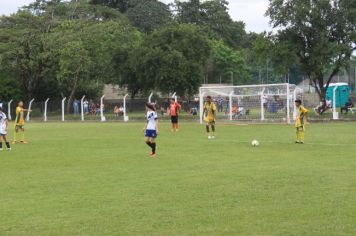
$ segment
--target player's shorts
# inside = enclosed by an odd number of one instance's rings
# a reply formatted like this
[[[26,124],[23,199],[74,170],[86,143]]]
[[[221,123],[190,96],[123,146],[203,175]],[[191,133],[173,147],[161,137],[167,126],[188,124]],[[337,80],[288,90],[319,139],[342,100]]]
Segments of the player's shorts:
[[[205,123],[209,125],[215,125],[215,119],[207,117],[205,118],[204,119]]]
[[[24,125],[16,124],[15,127],[16,131],[18,129],[24,129]]]
[[[305,131],[305,125],[299,125],[301,126],[296,126],[296,129],[299,131]]]
[[[171,123],[175,123],[174,124],[178,123],[178,116],[171,116]]]
[[[7,133],[4,129],[0,128],[0,136],[5,136]]]
[[[145,135],[145,137],[154,138],[158,137],[157,136],[157,134],[156,130],[146,130]]]

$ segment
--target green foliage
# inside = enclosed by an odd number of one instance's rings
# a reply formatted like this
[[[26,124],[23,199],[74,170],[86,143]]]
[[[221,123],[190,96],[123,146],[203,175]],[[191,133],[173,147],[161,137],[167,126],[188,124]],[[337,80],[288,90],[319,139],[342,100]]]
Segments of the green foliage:
[[[278,34],[277,42],[284,42],[284,46],[294,53],[298,57],[302,70],[311,78],[321,99],[325,97],[325,92],[334,75],[338,73],[343,66],[347,65],[355,46],[356,39],[355,36],[356,28],[355,7],[355,1],[346,0],[342,1],[330,1],[326,0],[316,1],[305,1],[291,0],[287,1],[280,0],[276,1],[270,1],[270,5],[267,13],[275,27],[281,27]]]
[[[227,77],[229,78],[234,76],[234,74],[236,78],[238,75],[238,81],[234,80],[233,83],[237,84],[241,84],[246,83],[249,79],[249,75],[247,69],[247,67],[243,53],[235,50],[229,47],[222,41],[213,40],[211,43],[212,52],[211,55],[211,59],[215,66],[216,72],[221,76]]]
[[[157,89],[163,92],[176,92],[180,95],[188,94],[190,95],[196,93],[201,83],[202,73],[203,66],[209,55],[209,45],[208,38],[202,33],[198,27],[191,25],[178,24],[173,24],[156,31],[147,37],[144,43],[132,53],[129,62],[129,67],[134,75],[128,80],[125,79],[121,82],[129,87],[131,94],[136,93],[141,90]],[[142,85],[141,89],[136,85]]]
[[[44,20],[31,14],[28,12],[19,12],[19,13],[10,17],[6,17],[4,16],[0,18],[0,48],[1,52],[0,59],[2,61],[3,69],[12,75],[13,75],[13,79],[17,79],[19,81],[20,87],[26,98],[48,96],[44,92],[39,91],[40,86],[52,82],[52,77],[48,75],[48,65],[50,55],[45,50],[46,39],[43,32],[44,32],[46,28]]]
[[[127,10],[126,14],[132,25],[139,29],[143,32],[148,33],[154,30],[159,28],[168,23],[172,20],[172,16],[168,6],[165,4],[156,0],[149,0],[147,1],[141,1],[133,7]]]
[[[205,28],[208,32],[210,38],[215,39],[222,40],[228,45],[234,48],[241,47],[245,33],[245,26],[243,22],[236,22],[232,20],[228,12],[228,1],[224,0],[214,0],[202,1],[198,0],[180,1],[175,0],[175,5],[176,11],[177,13],[176,18],[178,22],[182,23],[193,24],[201,26]]]
[[[0,36],[0,59],[7,72],[13,75],[19,82],[22,93],[28,98],[34,97],[40,101],[49,97],[53,99],[69,95],[71,100],[80,86],[80,92],[93,91],[93,87],[99,93],[105,83],[118,80],[115,58],[120,51],[125,50],[141,38],[140,34],[129,25],[129,21],[117,11],[106,7],[86,4],[85,2],[49,2],[39,0],[24,9],[27,9],[9,17],[0,17],[0,24],[1,29]]]
[[[22,97],[20,86],[21,85],[17,82],[19,81],[14,80],[8,73],[0,72],[0,100],[3,101],[8,101],[12,99],[17,100],[22,98],[21,95]]]
[[[113,8],[117,9],[121,12],[123,13],[125,12],[137,2],[137,0],[90,0],[90,3],[93,4],[99,4],[107,6]]]
[[[269,75],[268,82],[271,83],[276,82],[274,83],[286,82],[286,78],[291,72],[292,68],[294,68],[293,71],[299,67],[298,59],[291,49],[289,44],[283,41],[279,40],[276,36],[266,33],[262,33],[257,35],[252,44],[252,51],[253,63],[256,63],[257,67],[265,67],[268,65],[269,68],[267,68]],[[301,78],[299,74],[292,77],[294,78],[290,80],[297,84]]]

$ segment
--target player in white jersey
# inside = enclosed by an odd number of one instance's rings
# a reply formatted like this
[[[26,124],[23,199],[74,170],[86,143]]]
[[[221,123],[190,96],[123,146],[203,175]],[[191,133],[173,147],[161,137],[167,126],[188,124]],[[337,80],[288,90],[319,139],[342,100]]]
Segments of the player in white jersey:
[[[146,117],[147,122],[143,130],[145,131],[145,141],[148,146],[151,147],[152,151],[150,155],[151,157],[155,157],[156,155],[156,142],[155,140],[158,134],[158,116],[155,108],[154,105],[150,104],[151,103],[146,103],[145,105],[147,110]]]
[[[10,144],[7,140],[6,136],[7,132],[8,123],[6,115],[2,110],[2,107],[0,107],[0,151],[2,151],[3,150],[2,145],[3,140],[6,144],[7,150],[11,150]]]

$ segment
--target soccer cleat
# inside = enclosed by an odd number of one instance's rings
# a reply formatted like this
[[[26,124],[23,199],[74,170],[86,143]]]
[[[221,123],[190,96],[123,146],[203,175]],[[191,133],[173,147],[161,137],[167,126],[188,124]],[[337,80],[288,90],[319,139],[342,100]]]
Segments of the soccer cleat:
[[[156,153],[151,153],[150,156],[151,157],[153,158],[156,157]]]
[[[28,142],[26,141],[20,141],[21,144],[28,144]]]
[[[208,138],[209,139],[211,139],[213,137],[209,135]]]
[[[18,141],[13,141],[12,144],[16,144],[17,142]]]
[[[0,147],[0,151],[3,151],[2,147],[1,149]]]
[[[215,138],[214,134],[212,137],[211,135],[211,139],[215,139]]]
[[[11,148],[8,148],[5,150],[10,151],[11,151]]]
[[[299,141],[295,141],[295,144],[299,144],[300,142]]]

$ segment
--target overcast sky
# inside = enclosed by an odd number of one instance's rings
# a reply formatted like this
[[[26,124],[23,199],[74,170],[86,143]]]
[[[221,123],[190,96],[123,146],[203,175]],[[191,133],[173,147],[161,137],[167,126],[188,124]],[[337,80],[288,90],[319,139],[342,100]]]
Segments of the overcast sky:
[[[261,32],[265,31],[270,31],[270,27],[268,21],[270,20],[263,15],[267,9],[268,5],[268,0],[229,0],[229,4],[230,14],[234,20],[236,20],[245,22],[247,31]],[[17,11],[19,7],[26,5],[32,2],[34,0],[0,0],[0,14],[8,15]],[[172,0],[160,0],[166,3],[174,2]]]

